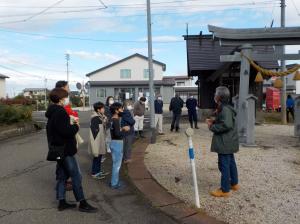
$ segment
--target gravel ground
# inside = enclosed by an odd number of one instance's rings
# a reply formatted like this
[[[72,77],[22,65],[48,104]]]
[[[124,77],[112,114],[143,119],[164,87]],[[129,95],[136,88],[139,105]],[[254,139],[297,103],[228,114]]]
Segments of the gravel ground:
[[[256,132],[258,148],[241,148],[236,157],[241,188],[239,192],[232,192],[231,197],[227,198],[215,198],[210,196],[208,192],[219,187],[220,181],[220,174],[217,167],[217,154],[210,152],[210,143],[212,135],[207,129],[206,125],[202,124],[199,130],[195,130],[195,134],[193,139],[194,143],[199,190],[201,207],[210,215],[229,223],[249,223],[253,224],[260,223],[280,224],[285,223],[290,224],[295,223],[300,224],[300,143],[299,139],[293,137],[293,126],[270,125],[256,126]],[[183,129],[188,127],[183,124],[181,133],[168,133],[164,136],[158,138],[156,145],[149,145],[146,154],[145,163],[147,167],[156,180],[170,192],[179,198],[190,204],[194,204],[194,197],[191,172],[187,149],[188,148],[186,136],[184,135]]]

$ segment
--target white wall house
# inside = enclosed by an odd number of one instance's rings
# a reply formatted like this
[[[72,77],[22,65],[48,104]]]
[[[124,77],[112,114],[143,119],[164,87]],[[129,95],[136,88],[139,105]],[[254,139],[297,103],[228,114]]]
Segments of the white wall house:
[[[149,97],[149,81],[148,58],[140,54],[134,54],[130,56],[85,75],[89,77],[90,91],[90,103],[92,104],[98,101],[104,102],[108,96],[113,96],[116,100],[121,102],[127,99],[131,99],[135,101],[141,96]],[[164,79],[163,75],[166,69],[166,65],[163,63],[155,60],[153,61],[154,71],[154,78],[155,94],[160,94],[169,100],[174,94],[174,80],[172,81]]]
[[[6,96],[6,79],[8,78],[10,78],[4,75],[0,74],[0,98],[5,98]]]

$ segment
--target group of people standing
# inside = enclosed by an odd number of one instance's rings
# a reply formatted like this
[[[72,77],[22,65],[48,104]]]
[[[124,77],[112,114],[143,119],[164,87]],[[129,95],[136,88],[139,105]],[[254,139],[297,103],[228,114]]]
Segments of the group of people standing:
[[[91,116],[88,146],[89,152],[92,156],[91,176],[96,179],[103,179],[110,173],[103,170],[102,165],[106,153],[111,153],[112,160],[111,179],[108,185],[113,189],[120,189],[124,186],[119,177],[119,172],[123,161],[127,163],[131,162],[131,155],[132,145],[135,138],[144,138],[143,128],[145,112],[145,107],[146,97],[141,97],[135,104],[130,100],[126,100],[123,104],[114,101],[114,97],[109,96],[105,104],[97,101],[93,106],[94,111]],[[65,195],[68,188],[72,189],[77,202],[79,202],[79,210],[83,212],[96,212],[97,208],[93,207],[86,201],[82,185],[82,177],[79,164],[76,158],[78,147],[83,141],[78,133],[80,126],[78,114],[71,109],[69,101],[69,87],[67,81],[58,81],[56,86],[50,93],[49,97],[52,103],[48,108],[45,115],[48,119],[46,128],[49,150],[63,148],[63,154],[56,158],[57,163],[56,170],[56,197],[59,202],[58,207],[59,211],[76,208],[77,205],[66,202]],[[239,190],[237,170],[234,157],[234,153],[238,151],[238,137],[236,127],[236,113],[229,103],[230,93],[226,87],[219,87],[216,92],[215,99],[218,106],[216,113],[216,119],[207,119],[208,128],[214,133],[212,141],[211,151],[218,153],[218,159],[219,169],[221,173],[221,188],[211,193],[214,196],[221,197],[228,196],[230,190]],[[180,129],[179,124],[184,102],[178,95],[171,99],[169,110],[173,112],[173,117],[171,125],[171,131]],[[158,125],[158,130],[159,134],[163,134],[163,104],[162,97],[158,96],[154,103],[155,105],[155,125]],[[191,127],[198,129],[196,108],[198,101],[191,96],[186,102]]]
[[[119,177],[119,173],[122,162],[127,163],[131,162],[131,151],[134,138],[144,137],[143,132],[143,124],[145,109],[145,103],[146,99],[142,97],[139,101],[134,104],[131,100],[126,101],[122,104],[114,101],[114,97],[109,96],[105,104],[97,101],[93,106],[94,111],[91,116],[88,144],[88,152],[92,155],[91,176],[96,179],[103,179],[110,173],[104,171],[102,165],[106,153],[111,153],[112,163],[111,179],[108,185],[113,189],[121,189],[124,185]],[[79,165],[76,156],[79,144],[83,144],[83,140],[78,133],[80,126],[78,114],[72,110],[69,101],[69,87],[67,81],[59,81],[49,95],[51,103],[47,110],[45,115],[48,119],[46,128],[49,151],[47,159],[51,150],[55,152],[62,149],[63,153],[54,160],[57,162],[56,173],[56,197],[59,202],[58,209],[60,211],[77,207],[77,205],[66,202],[65,198],[66,190],[73,190],[74,195],[79,204],[79,210],[83,212],[96,212],[98,209],[90,205],[85,199],[82,184],[82,177]]]

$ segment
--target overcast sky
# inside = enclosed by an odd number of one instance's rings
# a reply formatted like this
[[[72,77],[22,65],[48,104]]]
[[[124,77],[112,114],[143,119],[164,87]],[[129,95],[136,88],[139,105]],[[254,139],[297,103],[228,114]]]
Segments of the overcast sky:
[[[35,0],[10,1],[0,0],[0,73],[10,76],[7,82],[7,93],[11,96],[20,92],[26,87],[44,87],[44,78],[48,78],[47,87],[52,88],[56,80],[66,79],[66,65],[65,54],[70,53],[70,77],[73,89],[76,82],[86,80],[85,74],[134,53],[139,53],[147,55],[147,42],[146,11],[145,0]],[[201,31],[208,33],[207,24],[232,28],[263,27],[268,27],[274,18],[274,26],[280,26],[280,0],[216,0],[212,1],[202,0],[152,0],[153,26],[153,38],[154,58],[168,65],[165,75],[185,75],[187,71],[185,43],[182,37],[186,32],[186,24],[189,23],[189,34],[197,34]],[[287,26],[300,26],[300,0],[287,0]],[[288,52],[296,52],[300,50],[300,46],[288,46]]]

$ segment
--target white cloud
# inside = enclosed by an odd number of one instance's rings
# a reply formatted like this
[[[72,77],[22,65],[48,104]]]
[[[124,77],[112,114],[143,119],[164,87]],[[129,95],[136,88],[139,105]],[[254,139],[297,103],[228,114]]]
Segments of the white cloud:
[[[152,41],[162,42],[166,42],[181,41],[183,40],[181,36],[174,36],[168,35],[164,35],[162,36],[154,36],[152,37]],[[139,40],[140,41],[147,41],[147,38],[146,37]]]
[[[148,48],[144,47],[146,48],[131,48],[129,49],[129,53],[132,54],[138,53],[143,55],[146,56],[148,55]],[[157,49],[159,48],[153,48],[153,54],[154,58],[156,53],[157,54],[160,53],[164,51],[165,50],[161,48]]]
[[[80,51],[67,50],[66,54],[67,53],[68,53],[72,56],[76,56],[82,59],[88,60],[107,61],[112,62],[110,61],[115,61],[120,59],[120,57],[116,55],[108,53],[95,52],[91,52],[85,51],[84,50]]]

